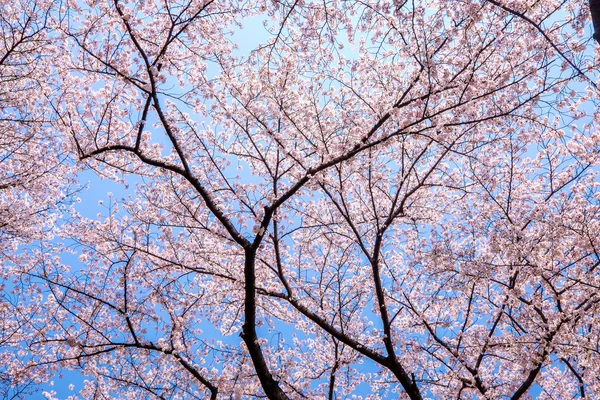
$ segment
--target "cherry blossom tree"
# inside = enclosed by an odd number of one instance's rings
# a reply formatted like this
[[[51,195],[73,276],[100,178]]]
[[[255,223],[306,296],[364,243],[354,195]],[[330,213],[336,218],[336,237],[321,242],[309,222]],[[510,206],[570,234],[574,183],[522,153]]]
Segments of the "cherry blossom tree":
[[[0,61],[0,166],[0,233],[2,240],[0,251],[5,247],[39,238],[39,229],[50,216],[48,212],[65,197],[63,190],[66,150],[61,148],[60,137],[50,125],[51,113],[48,109],[47,95],[51,90],[51,67],[46,63],[52,51],[48,37],[47,25],[52,2],[2,2]]]
[[[3,349],[0,371],[0,395],[8,398],[27,395],[36,383],[30,376],[14,374],[25,355],[18,354],[21,350],[19,340],[28,336],[22,328],[34,309],[22,296],[32,293],[27,290],[21,292],[8,290],[15,285],[19,285],[23,265],[26,269],[25,246],[51,240],[53,236],[54,222],[60,213],[59,205],[63,204],[70,198],[69,193],[76,187],[68,188],[72,180],[68,175],[69,168],[66,162],[68,150],[56,129],[52,127],[52,113],[49,109],[48,95],[52,89],[52,67],[47,63],[53,52],[49,37],[49,22],[53,2],[34,1],[1,1],[0,6],[0,117],[0,275],[2,292],[0,296],[0,345]]]
[[[51,224],[59,238],[40,237],[36,248],[24,252],[25,238],[5,257],[6,313],[16,310],[3,353],[8,387],[48,381],[65,370],[79,370],[86,379],[76,395],[83,398],[410,398],[594,398],[600,396],[600,334],[597,322],[600,298],[600,196],[599,192],[600,134],[595,130],[598,54],[590,33],[589,5],[578,1],[435,0],[393,1],[85,0],[46,5],[31,3],[3,35],[20,49],[7,83],[28,90],[9,99],[21,121],[6,131],[14,149],[23,143],[45,154],[15,165],[21,150],[9,150],[3,180],[19,177],[32,194],[21,198],[33,210],[45,209],[59,198],[46,195],[43,177],[51,175],[69,148],[78,170],[92,170],[125,188],[104,201],[96,218],[83,217],[74,207]]]

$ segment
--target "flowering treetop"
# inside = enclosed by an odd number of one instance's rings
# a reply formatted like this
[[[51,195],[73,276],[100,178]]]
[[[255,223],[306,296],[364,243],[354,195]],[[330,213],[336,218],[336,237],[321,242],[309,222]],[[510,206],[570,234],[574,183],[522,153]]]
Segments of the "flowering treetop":
[[[589,35],[589,6],[576,1],[261,1],[67,1],[59,4],[30,1],[16,8],[2,1],[3,54],[0,73],[2,177],[0,233],[7,236],[17,228],[45,234],[16,235],[0,261],[6,286],[0,304],[3,313],[14,316],[2,331],[4,369],[0,379],[7,395],[23,394],[66,368],[80,371],[87,379],[77,395],[84,398],[349,398],[523,398],[539,392],[542,398],[600,397],[598,327],[600,226],[597,169],[600,162],[600,134],[595,130],[598,56]],[[86,218],[69,206],[76,172],[89,169],[130,189],[111,197],[97,218]],[[255,46],[239,44],[244,35],[254,35]]]

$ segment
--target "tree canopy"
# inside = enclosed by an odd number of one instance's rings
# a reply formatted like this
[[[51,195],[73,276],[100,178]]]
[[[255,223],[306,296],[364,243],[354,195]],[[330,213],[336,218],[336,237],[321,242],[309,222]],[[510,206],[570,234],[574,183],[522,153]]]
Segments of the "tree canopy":
[[[592,26],[598,26],[596,1],[538,0],[221,0],[0,0],[0,395],[20,399],[42,390],[48,399],[58,396],[46,384],[67,371],[77,371],[70,398],[252,399],[353,398],[461,399],[600,398],[600,180],[600,142],[597,81],[600,56]],[[118,189],[107,195],[99,188],[101,178]]]

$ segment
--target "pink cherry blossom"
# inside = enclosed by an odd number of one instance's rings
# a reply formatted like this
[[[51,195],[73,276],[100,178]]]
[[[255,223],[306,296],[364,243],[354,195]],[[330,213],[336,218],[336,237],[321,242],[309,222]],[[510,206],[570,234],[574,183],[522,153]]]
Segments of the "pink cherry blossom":
[[[58,385],[48,388],[67,371],[78,371],[83,378],[68,384],[70,398],[280,399],[397,398],[563,399],[599,397],[600,287],[600,135],[597,130],[597,83],[600,53],[592,39],[589,3],[571,0],[398,1],[146,0],[78,1],[0,0],[0,286],[0,393],[7,397],[60,397]],[[111,181],[111,193],[99,188],[100,178]],[[83,176],[97,176],[87,188]]]

